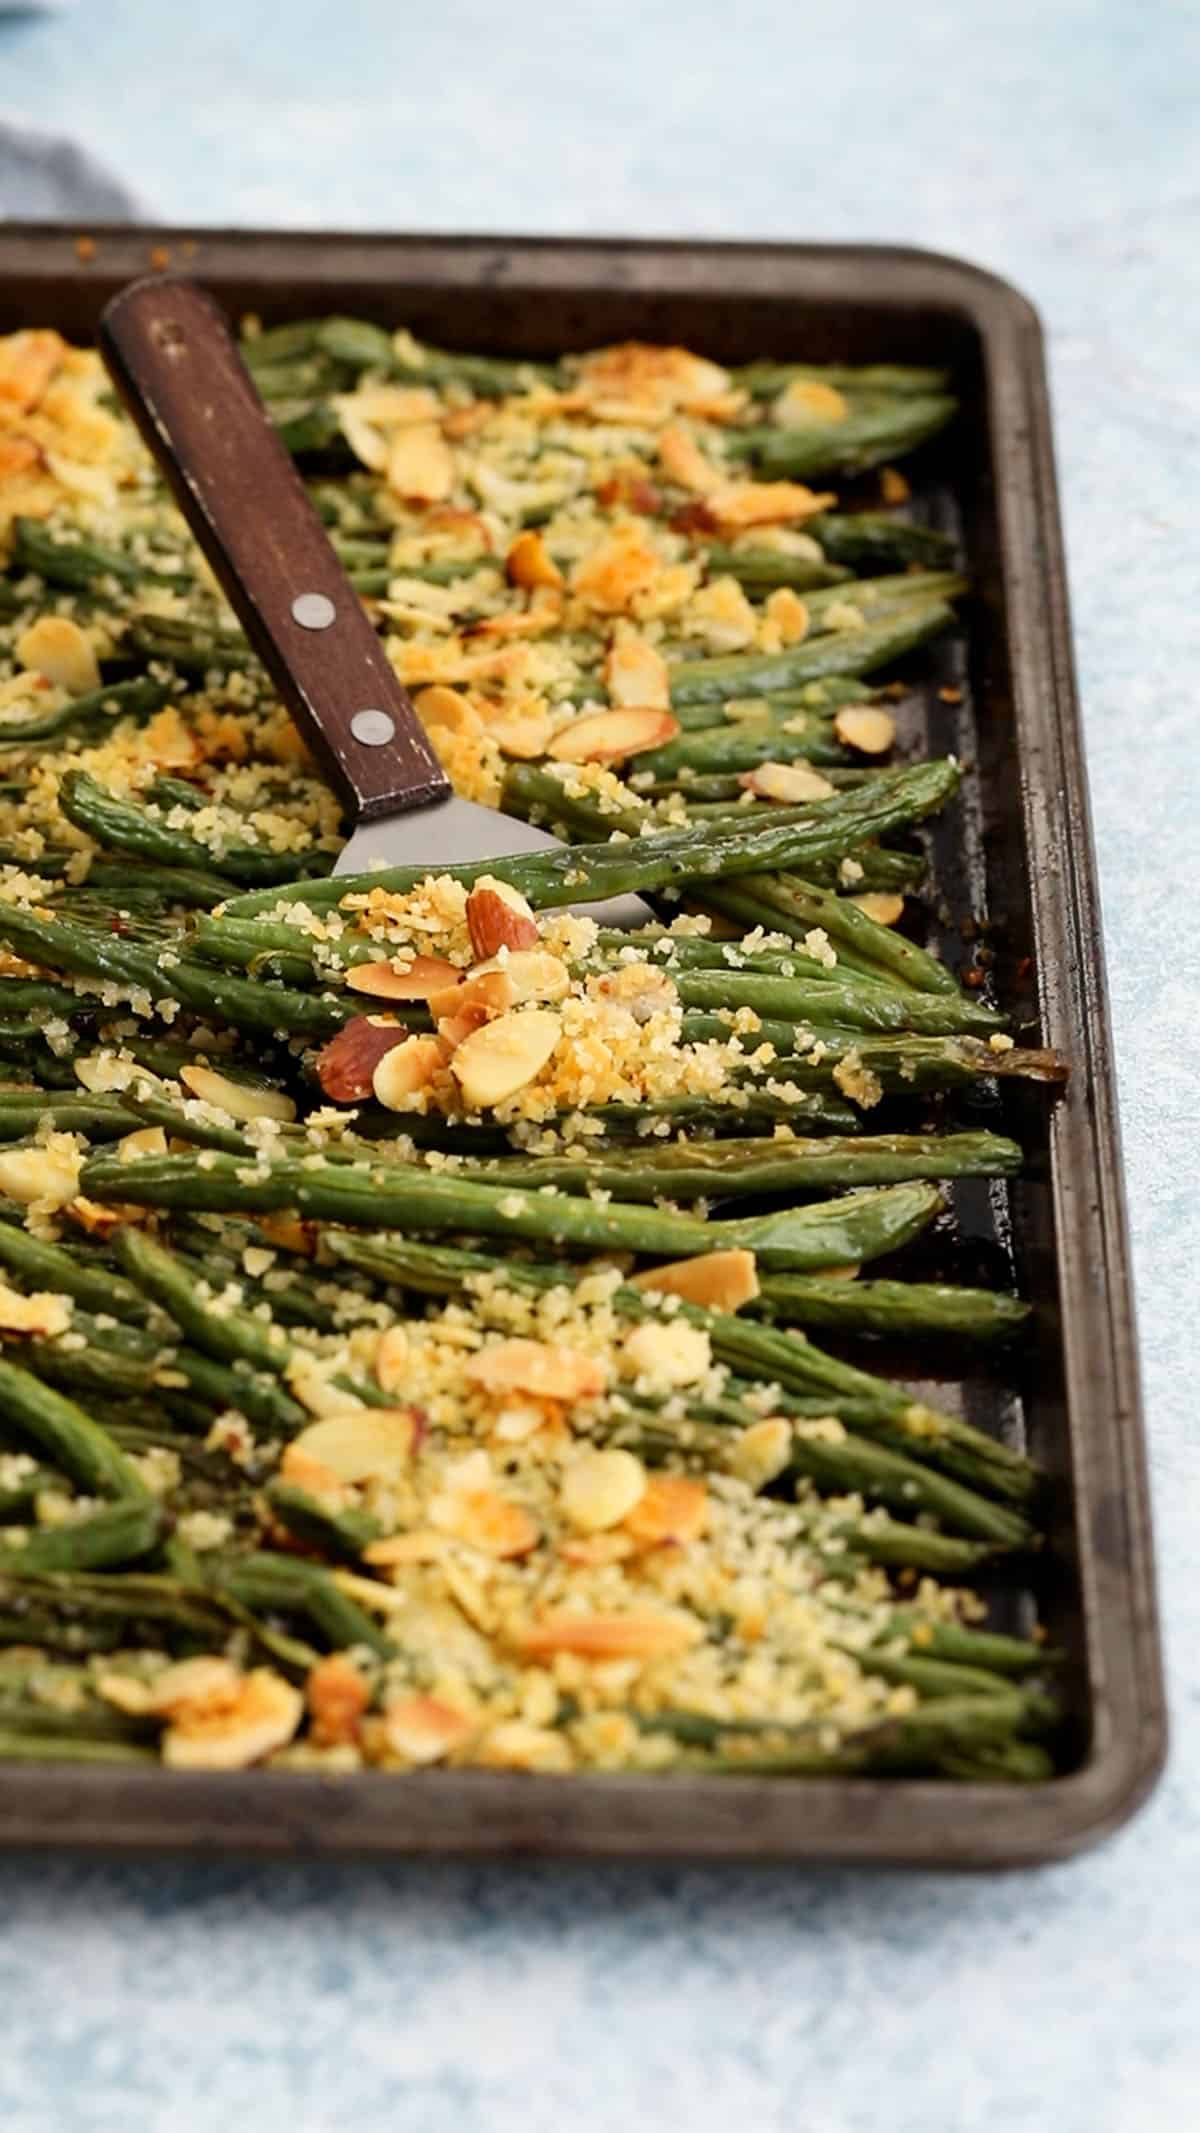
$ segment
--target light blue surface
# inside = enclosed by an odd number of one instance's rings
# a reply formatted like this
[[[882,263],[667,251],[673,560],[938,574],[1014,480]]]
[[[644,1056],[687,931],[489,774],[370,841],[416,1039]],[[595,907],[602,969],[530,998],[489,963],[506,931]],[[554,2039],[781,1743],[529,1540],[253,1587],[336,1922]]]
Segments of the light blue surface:
[[[761,0],[532,5],[211,1],[182,11],[156,0],[97,0],[57,19],[0,25],[0,102],[92,148],[166,218],[214,222],[882,239],[964,253],[1012,278],[1039,304],[1050,330],[1078,645],[1110,958],[1173,1686],[1174,1760],[1156,1800],[1131,1829],[1091,1858],[1038,1874],[967,1883],[891,1876],[451,1868],[262,1869],[0,1863],[0,2122],[13,2133],[277,2133],[561,2133],[718,2133],[1188,2133],[1200,2123],[1200,1808],[1200,1429],[1195,1418],[1199,991],[1193,930],[1200,901],[1196,724],[1200,294],[1200,14],[1190,0],[1034,0],[787,8]]]

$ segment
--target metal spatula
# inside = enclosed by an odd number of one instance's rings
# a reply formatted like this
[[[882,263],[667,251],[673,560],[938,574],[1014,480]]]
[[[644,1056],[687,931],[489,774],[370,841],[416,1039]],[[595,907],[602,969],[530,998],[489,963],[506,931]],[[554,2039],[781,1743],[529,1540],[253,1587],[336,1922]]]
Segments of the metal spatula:
[[[526,823],[457,797],[272,425],[217,305],[203,289],[187,280],[154,278],[131,284],[109,303],[100,322],[99,344],[115,382],[252,645],[356,825],[334,868],[341,875],[382,865],[442,867],[555,846],[560,841]],[[590,908],[608,925],[640,925],[654,916],[640,899],[627,895]]]

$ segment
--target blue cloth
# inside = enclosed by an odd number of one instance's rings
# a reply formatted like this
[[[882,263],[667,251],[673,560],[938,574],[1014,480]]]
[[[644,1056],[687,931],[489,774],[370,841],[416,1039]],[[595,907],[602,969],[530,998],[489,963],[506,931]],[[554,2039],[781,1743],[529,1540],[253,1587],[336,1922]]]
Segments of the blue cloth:
[[[335,11],[323,0],[208,0],[202,9],[126,4],[0,26],[0,95],[90,145],[165,217],[230,223],[877,238],[965,253],[1024,287],[1048,322],[1121,1086],[1176,1725],[1174,1761],[1156,1800],[1128,1831],[1094,1856],[1042,1873],[966,1882],[881,1875],[452,1867],[324,1868],[0,1862],[0,2121],[18,2133],[213,2133],[233,2124],[289,2133],[613,2133],[677,2126],[694,2133],[1125,2133],[1183,2133],[1200,2122],[1200,2045],[1194,1981],[1200,1950],[1200,1572],[1196,1544],[1200,1433],[1195,1420],[1199,977],[1183,933],[1200,909],[1196,719],[1200,294],[1200,131],[1196,124],[1200,14],[1174,0],[850,0],[818,10],[759,0],[497,7],[492,0],[444,0],[423,11],[378,0]]]

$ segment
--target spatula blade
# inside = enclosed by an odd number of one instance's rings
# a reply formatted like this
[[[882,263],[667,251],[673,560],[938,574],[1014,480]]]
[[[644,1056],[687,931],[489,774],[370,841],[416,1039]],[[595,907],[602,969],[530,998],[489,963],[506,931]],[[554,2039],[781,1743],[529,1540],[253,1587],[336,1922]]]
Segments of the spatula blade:
[[[444,802],[362,823],[353,833],[335,863],[334,874],[358,874],[391,867],[428,866],[431,871],[563,846],[561,840],[524,821],[454,796]],[[655,914],[640,897],[625,894],[600,903],[571,905],[573,909],[611,928],[634,928],[655,922]]]

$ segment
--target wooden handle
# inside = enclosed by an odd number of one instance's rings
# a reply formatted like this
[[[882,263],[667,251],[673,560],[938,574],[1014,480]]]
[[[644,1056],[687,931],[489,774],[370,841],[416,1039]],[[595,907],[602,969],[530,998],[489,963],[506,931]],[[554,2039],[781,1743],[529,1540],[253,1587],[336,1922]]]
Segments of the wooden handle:
[[[452,789],[311,504],[289,455],[279,441],[218,307],[204,290],[183,278],[153,278],[133,283],[107,304],[98,335],[108,367],[254,649],[357,822],[376,818],[448,798]]]

